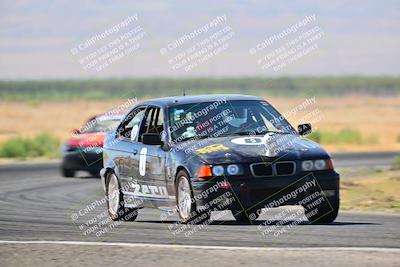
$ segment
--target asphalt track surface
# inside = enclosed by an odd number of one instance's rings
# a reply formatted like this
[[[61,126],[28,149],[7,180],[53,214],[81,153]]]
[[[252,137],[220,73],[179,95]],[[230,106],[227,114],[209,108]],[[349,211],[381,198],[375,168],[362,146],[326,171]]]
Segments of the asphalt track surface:
[[[382,168],[389,167],[393,161],[395,157],[400,154],[400,152],[371,152],[367,153],[360,152],[356,153],[343,153],[333,154],[332,157],[336,168],[364,168],[362,167],[369,168]]]
[[[329,225],[309,225],[304,217],[297,225],[295,220],[286,222],[284,227],[278,228],[275,213],[263,215],[254,225],[245,225],[235,222],[231,214],[214,213],[216,221],[204,228],[193,226],[184,227],[175,223],[177,218],[159,210],[143,209],[139,211],[138,221],[132,222],[113,223],[108,221],[105,212],[105,205],[101,201],[103,197],[103,190],[99,179],[82,176],[78,178],[62,178],[58,171],[57,163],[44,163],[40,164],[24,164],[0,165],[0,240],[49,240],[139,243],[255,247],[365,247],[400,248],[400,215],[395,215],[340,212],[336,221]],[[364,156],[368,167],[371,161],[380,161],[378,165],[386,166],[391,160],[382,160],[382,154],[378,154],[378,158],[374,160],[372,155]],[[344,158],[335,160],[336,167],[341,167],[341,163],[351,159],[351,155]],[[352,164],[362,168],[361,159],[356,159]],[[295,207],[293,213],[298,212]],[[278,209],[276,213],[282,212]]]

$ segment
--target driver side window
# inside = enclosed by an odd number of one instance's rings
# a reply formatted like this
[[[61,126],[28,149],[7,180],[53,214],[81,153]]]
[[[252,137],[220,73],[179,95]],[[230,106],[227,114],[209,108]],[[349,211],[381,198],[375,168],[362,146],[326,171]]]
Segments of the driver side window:
[[[136,109],[132,112],[126,117],[124,122],[121,126],[121,128],[119,131],[120,136],[126,138],[130,139],[131,141],[136,142],[137,140],[138,135],[141,121],[145,113],[146,108],[145,107],[141,107],[141,108]]]

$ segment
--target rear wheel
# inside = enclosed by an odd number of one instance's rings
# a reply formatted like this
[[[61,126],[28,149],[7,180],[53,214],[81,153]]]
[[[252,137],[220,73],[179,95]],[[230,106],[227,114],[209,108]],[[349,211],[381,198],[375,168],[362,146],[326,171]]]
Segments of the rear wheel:
[[[64,168],[66,167],[61,167],[61,173],[63,177],[74,177],[75,175],[75,171],[70,169]]]
[[[118,181],[117,177],[114,173],[110,173],[107,177],[106,198],[108,213],[112,220],[116,221],[121,220],[132,221],[136,220],[138,213],[138,209],[133,209],[125,208],[124,205],[123,193],[121,192],[121,188]]]
[[[210,219],[210,212],[206,210],[202,211],[196,211],[196,205],[193,200],[192,203],[193,195],[191,188],[188,174],[184,171],[180,171],[177,176],[176,191],[176,197],[178,214],[181,222],[184,223],[194,223],[192,224],[202,223]]]

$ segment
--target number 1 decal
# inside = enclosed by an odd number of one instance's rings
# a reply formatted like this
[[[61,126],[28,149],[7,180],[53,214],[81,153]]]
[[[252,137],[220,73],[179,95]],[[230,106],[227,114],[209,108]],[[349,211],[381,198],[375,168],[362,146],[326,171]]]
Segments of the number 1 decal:
[[[147,148],[142,148],[140,152],[139,167],[139,172],[141,176],[145,176],[146,166],[146,160],[147,152]]]

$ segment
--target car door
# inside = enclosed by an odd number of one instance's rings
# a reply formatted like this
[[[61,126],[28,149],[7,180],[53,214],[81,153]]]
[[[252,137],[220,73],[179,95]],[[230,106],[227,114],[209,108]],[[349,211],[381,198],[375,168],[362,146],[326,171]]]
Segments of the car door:
[[[166,179],[166,152],[163,150],[161,145],[149,145],[143,144],[140,152],[139,175],[140,173],[139,183],[141,183],[143,196],[150,198],[154,207],[170,206],[174,201],[174,197],[168,194]],[[139,135],[139,140],[145,133],[157,134],[161,135],[164,129],[164,115],[161,107],[153,106],[149,106],[146,111],[145,115]]]
[[[113,149],[117,155],[115,158],[115,163],[117,168],[117,172],[121,187],[124,194],[125,200],[130,197],[133,199],[134,193],[138,191],[139,169],[140,154],[139,153],[142,147],[142,144],[139,140],[139,130],[146,110],[146,106],[139,106],[130,112],[121,123],[117,130],[117,141],[113,145]]]

